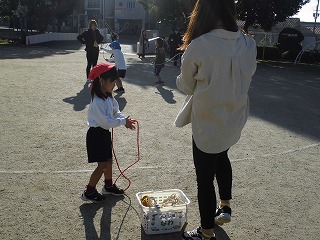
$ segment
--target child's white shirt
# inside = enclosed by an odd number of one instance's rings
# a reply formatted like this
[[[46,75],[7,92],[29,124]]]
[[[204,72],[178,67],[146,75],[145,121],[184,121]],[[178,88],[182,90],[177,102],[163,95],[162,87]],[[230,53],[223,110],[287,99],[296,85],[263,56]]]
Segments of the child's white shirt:
[[[123,54],[121,50],[117,49],[113,49],[112,52],[114,56],[112,60],[114,60],[115,63],[117,67],[117,69],[121,70],[125,70],[127,69],[125,59]]]
[[[126,117],[121,113],[119,109],[119,105],[115,98],[108,97],[107,99],[103,99],[96,96],[95,95],[93,99],[91,102],[88,110],[88,114],[87,123],[89,127],[100,127],[107,130],[126,124]]]

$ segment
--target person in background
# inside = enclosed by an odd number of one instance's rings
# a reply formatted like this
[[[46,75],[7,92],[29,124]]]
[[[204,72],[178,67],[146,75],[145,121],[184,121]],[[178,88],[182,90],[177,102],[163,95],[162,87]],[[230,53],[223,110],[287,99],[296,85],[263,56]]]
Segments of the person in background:
[[[119,41],[119,35],[112,31],[111,34],[111,39],[112,43],[114,41]],[[114,58],[113,54],[111,54],[110,59]]]
[[[116,81],[117,89],[113,92],[119,93],[123,93],[125,92],[122,81],[120,78],[125,78],[126,74],[126,68],[127,70],[125,59],[123,53],[122,53],[120,44],[118,41],[114,41],[110,44],[109,45],[112,50],[113,58],[110,58],[109,61],[114,61],[116,65],[119,75],[119,77]]]
[[[145,58],[146,48],[147,50],[149,46],[148,41],[146,34],[146,30],[143,29],[141,32],[141,34],[139,40],[139,45],[138,54],[139,58]]]
[[[197,0],[189,21],[188,28],[184,36],[184,42],[181,49],[185,51],[182,58],[181,72],[176,81],[178,89],[188,95],[175,121],[176,127],[181,127],[191,122],[192,127],[192,139],[193,159],[195,168],[198,194],[197,193],[201,226],[191,231],[184,232],[182,238],[188,240],[216,240],[214,229],[215,224],[223,224],[231,221],[231,210],[230,201],[232,197],[232,168],[228,155],[228,151],[240,138],[241,132],[248,118],[249,108],[249,100],[248,93],[252,77],[256,69],[256,43],[251,37],[244,34],[239,30],[236,21],[235,0]],[[218,207],[214,183],[215,177],[218,185],[220,200]]]
[[[156,84],[163,84],[164,82],[161,77],[160,74],[161,69],[164,67],[165,58],[165,54],[164,41],[162,38],[157,38],[156,41],[156,47],[155,52],[156,56],[154,60],[155,71],[155,75],[158,79],[159,80],[154,83]]]
[[[170,53],[170,59],[173,59],[174,63],[173,66],[176,67],[177,67],[177,62],[179,57],[178,54],[178,49],[181,45],[181,37],[177,30],[173,29],[172,30],[172,31],[170,35],[169,34],[168,42]]]
[[[97,22],[95,20],[91,20],[89,23],[89,29],[88,29],[77,37],[78,41],[82,42],[81,43],[86,45],[86,49],[85,47],[87,61],[86,74],[87,80],[89,80],[88,78],[91,68],[97,65],[99,54],[99,44],[103,41],[104,37],[101,34],[98,28]]]

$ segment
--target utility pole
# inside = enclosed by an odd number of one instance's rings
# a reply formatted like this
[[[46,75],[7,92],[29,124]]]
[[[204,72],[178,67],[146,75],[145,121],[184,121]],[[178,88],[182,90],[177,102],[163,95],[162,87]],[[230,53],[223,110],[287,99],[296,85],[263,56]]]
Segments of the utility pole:
[[[319,6],[319,2],[320,0],[318,0],[318,1],[315,14],[314,15],[315,20],[313,30],[313,34],[315,34],[315,30],[317,19],[319,15],[318,16]]]

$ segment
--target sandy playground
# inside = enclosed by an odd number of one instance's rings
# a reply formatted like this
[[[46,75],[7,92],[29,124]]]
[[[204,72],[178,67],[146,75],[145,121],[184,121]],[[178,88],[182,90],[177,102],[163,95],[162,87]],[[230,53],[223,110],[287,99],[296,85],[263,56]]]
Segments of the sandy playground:
[[[143,60],[137,58],[130,45],[123,45],[128,67],[127,76],[124,82],[125,94],[115,95],[124,113],[140,121],[141,161],[126,172],[132,183],[124,198],[108,196],[104,204],[87,204],[79,198],[94,166],[87,163],[85,145],[87,107],[90,101],[88,86],[85,82],[85,53],[82,46],[75,42],[65,44],[56,42],[39,46],[25,47],[0,46],[0,132],[0,238],[6,240],[56,240],[60,239],[125,240],[169,240],[180,239],[180,233],[161,235],[145,235],[138,217],[139,211],[135,193],[150,190],[181,189],[191,201],[188,210],[188,220],[187,231],[199,226],[199,219],[196,194],[196,185],[191,148],[191,126],[179,129],[172,125],[185,96],[176,89],[175,80],[180,71],[168,63],[161,73],[166,84],[162,86],[155,86],[150,56]],[[259,63],[250,92],[251,114],[240,141],[230,151],[234,177],[233,190],[233,217],[230,223],[216,228],[217,240],[285,240],[289,239],[318,240],[320,232],[320,67],[294,66],[289,63]],[[123,128],[116,128],[115,133],[115,148],[121,167],[125,167],[137,160],[136,133]],[[121,178],[118,184],[124,187],[128,184]],[[114,170],[114,179],[120,171]],[[101,54],[99,62],[104,61]]]

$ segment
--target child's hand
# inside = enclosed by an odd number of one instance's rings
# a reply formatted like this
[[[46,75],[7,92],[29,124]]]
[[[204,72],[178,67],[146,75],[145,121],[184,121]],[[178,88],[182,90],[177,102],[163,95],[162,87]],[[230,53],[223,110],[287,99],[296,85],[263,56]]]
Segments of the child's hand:
[[[131,119],[129,115],[126,119],[126,122],[125,127],[131,129],[131,130],[135,130],[137,128],[135,126],[136,120]]]

